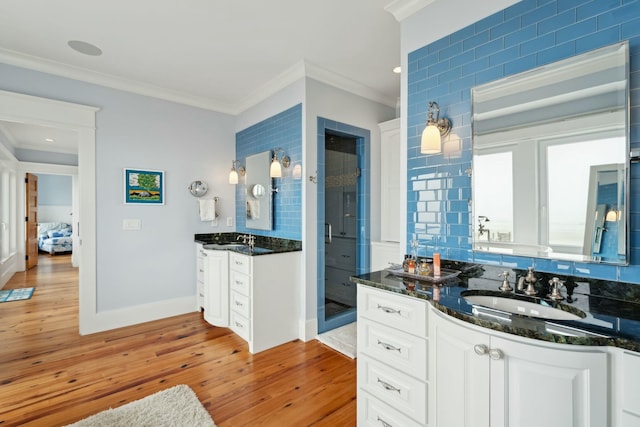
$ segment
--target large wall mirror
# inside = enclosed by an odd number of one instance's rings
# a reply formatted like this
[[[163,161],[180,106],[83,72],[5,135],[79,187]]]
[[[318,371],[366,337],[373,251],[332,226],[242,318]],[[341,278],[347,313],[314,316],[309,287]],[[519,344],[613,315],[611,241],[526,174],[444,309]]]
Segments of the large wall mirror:
[[[246,157],[246,175],[245,179],[246,187],[246,227],[250,229],[272,230],[273,226],[272,213],[272,201],[271,180],[269,173],[271,154],[269,150],[264,152],[256,154]]]
[[[628,264],[627,213],[628,209],[629,101],[629,49],[626,41],[473,88],[472,93],[473,173],[473,250],[551,259],[620,264]]]

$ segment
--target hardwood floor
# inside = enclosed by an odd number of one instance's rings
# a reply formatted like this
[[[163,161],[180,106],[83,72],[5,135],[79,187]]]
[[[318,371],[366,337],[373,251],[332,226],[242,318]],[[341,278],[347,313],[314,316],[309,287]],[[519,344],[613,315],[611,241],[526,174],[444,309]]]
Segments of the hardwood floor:
[[[309,342],[294,341],[255,355],[249,354],[247,344],[226,328],[211,327],[198,312],[87,336],[78,335],[78,272],[70,264],[69,256],[41,256],[38,267],[25,273],[17,273],[4,288],[37,287],[31,300],[0,303],[0,426],[58,426],[71,423],[110,407],[116,407],[178,384],[187,384],[193,389],[218,426],[356,426],[356,362],[313,340]]]

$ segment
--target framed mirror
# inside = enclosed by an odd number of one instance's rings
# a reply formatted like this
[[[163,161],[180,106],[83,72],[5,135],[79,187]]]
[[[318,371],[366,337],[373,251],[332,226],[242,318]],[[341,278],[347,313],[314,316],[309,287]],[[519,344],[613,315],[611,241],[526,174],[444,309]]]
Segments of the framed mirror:
[[[271,154],[270,150],[246,157],[246,164],[245,186],[246,190],[246,227],[250,229],[272,230],[273,226],[272,213],[272,203],[271,180],[269,173]]]
[[[479,251],[583,262],[594,262],[624,265],[628,263],[627,212],[628,208],[629,150],[629,49],[626,41],[476,87],[472,91],[473,175],[473,250]]]

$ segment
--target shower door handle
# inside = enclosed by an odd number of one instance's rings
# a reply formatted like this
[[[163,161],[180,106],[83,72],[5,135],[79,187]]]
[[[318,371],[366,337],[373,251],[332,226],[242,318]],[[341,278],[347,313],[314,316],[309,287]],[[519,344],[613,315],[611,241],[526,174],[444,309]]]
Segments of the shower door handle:
[[[331,244],[332,242],[332,227],[331,223],[325,223],[325,226],[327,230],[327,238],[325,241],[325,243],[327,243]]]

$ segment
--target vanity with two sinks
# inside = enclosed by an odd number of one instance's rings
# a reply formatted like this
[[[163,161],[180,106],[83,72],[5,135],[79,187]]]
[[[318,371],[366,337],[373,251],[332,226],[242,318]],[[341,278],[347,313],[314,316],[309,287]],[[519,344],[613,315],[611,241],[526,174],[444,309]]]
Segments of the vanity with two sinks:
[[[413,280],[384,270],[352,277],[358,288],[358,425],[392,425],[467,426],[581,426],[592,425],[640,426],[640,308],[639,285],[534,272],[536,295],[527,295],[517,287],[519,278],[528,275],[526,270],[511,270],[501,267],[442,261],[444,268],[462,271],[455,277],[441,282]],[[551,300],[553,276],[566,285]],[[511,278],[510,289],[504,286],[505,269]],[[424,396],[419,410],[415,396]]]

